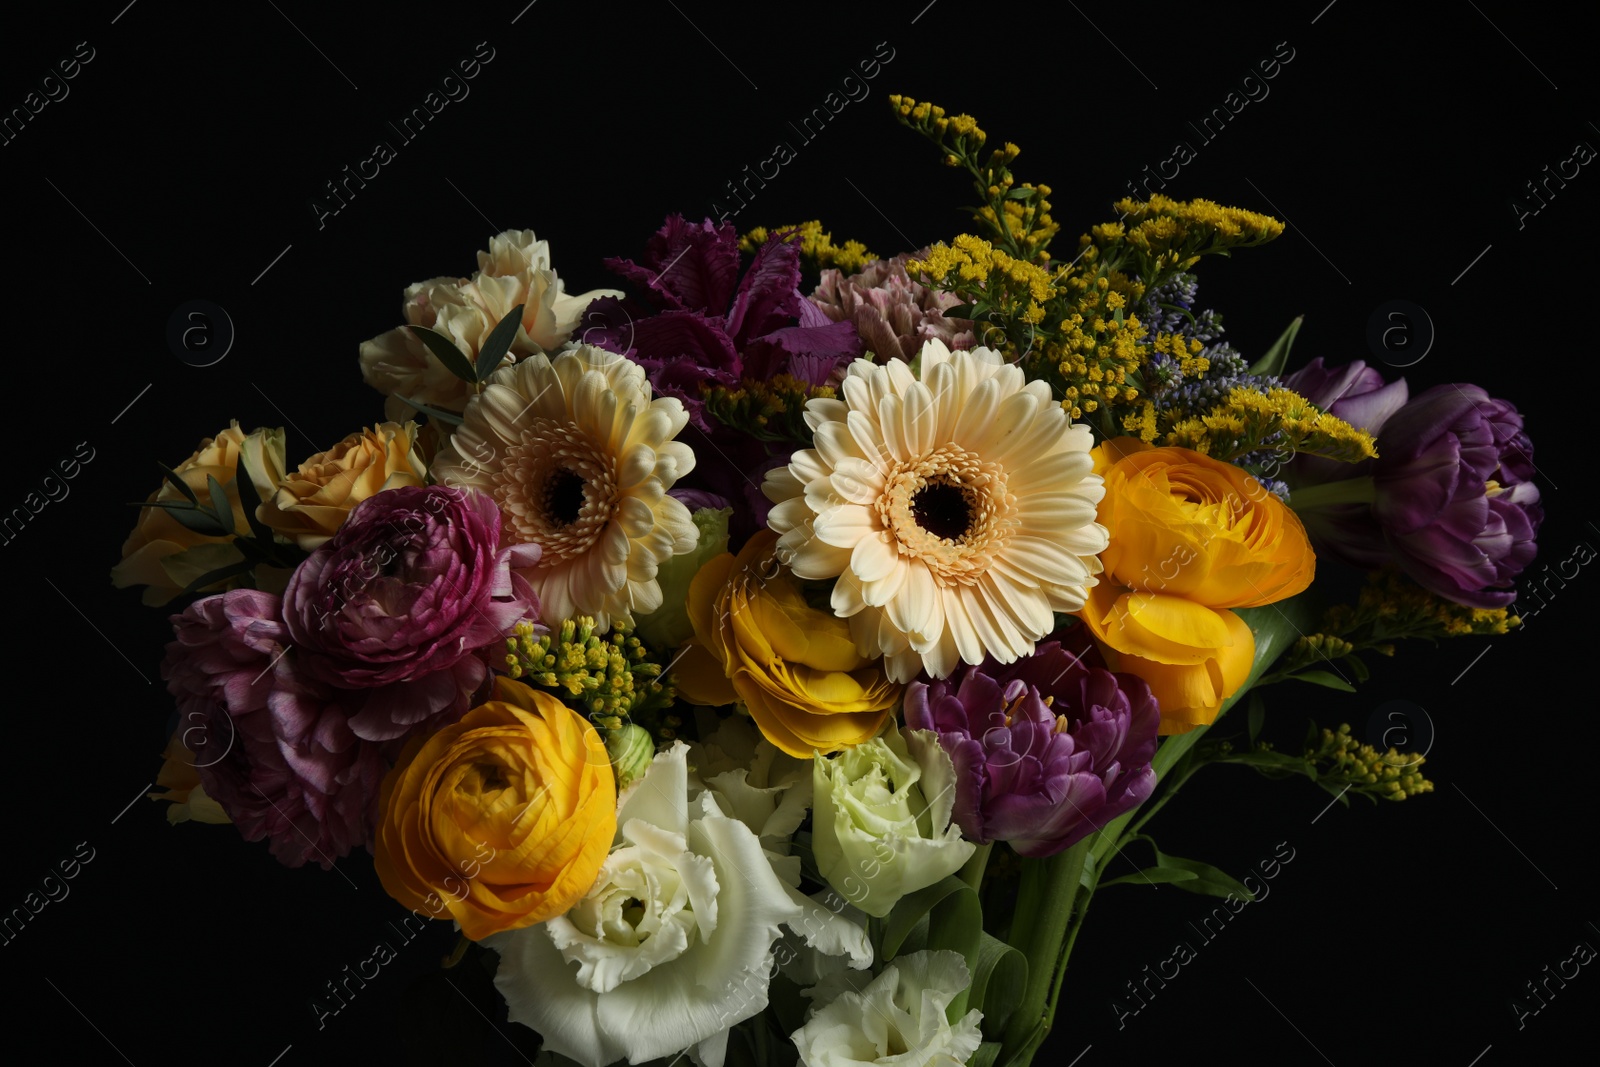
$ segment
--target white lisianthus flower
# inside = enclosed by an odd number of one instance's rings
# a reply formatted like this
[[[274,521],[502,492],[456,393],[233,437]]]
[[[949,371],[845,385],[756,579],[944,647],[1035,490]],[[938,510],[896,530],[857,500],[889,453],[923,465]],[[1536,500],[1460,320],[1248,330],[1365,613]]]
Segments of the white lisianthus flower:
[[[418,414],[402,397],[445,410],[460,412],[474,390],[442,365],[408,326],[428,327],[444,334],[475,364],[480,349],[499,322],[516,306],[523,305],[521,326],[502,365],[539,351],[552,351],[570,339],[589,303],[603,296],[622,296],[618,290],[595,290],[581,294],[567,294],[551,264],[548,242],[537,240],[532,230],[511,230],[491,238],[489,251],[478,253],[479,270],[470,278],[439,277],[408,286],[402,311],[406,324],[361,345],[360,360],[364,379],[389,398],[385,408],[390,421],[404,422]]]
[[[850,619],[852,635],[862,656],[883,656],[889,679],[908,683],[920,670],[943,679],[962,661],[977,666],[988,656],[1006,664],[1028,655],[1055,626],[1054,615],[1082,609],[1109,538],[1095,516],[1105,488],[1089,454],[1094,442],[1087,425],[1073,424],[1044,381],[1027,381],[1022,370],[988,348],[953,352],[935,338],[921,348],[919,377],[899,358],[880,364],[857,358],[848,369],[839,398],[807,401],[805,420],[814,431],[815,448],[795,451],[788,465],[768,472],[762,490],[775,504],[769,514],[780,560],[802,579],[836,579],[830,603],[838,616]]]
[[[495,983],[507,1002],[511,1019],[539,1031],[547,1049],[590,1067],[602,1067],[624,1059],[633,1064],[686,1051],[700,1067],[722,1067],[730,1027],[765,1010],[769,978],[775,970],[774,945],[786,925],[817,947],[850,957],[855,968],[869,967],[872,953],[864,930],[809,899],[778,874],[755,833],[741,821],[724,815],[709,791],[690,803],[686,745],[679,741],[656,757],[646,774],[619,799],[619,837],[589,894],[568,912],[539,925],[490,938],[485,943],[502,955]]]
[[[951,822],[957,782],[952,761],[931,731],[910,730],[903,738],[893,720],[882,735],[831,758],[818,755],[813,760],[813,848],[818,869],[827,882],[849,902],[870,916],[883,918],[904,895],[930,886],[961,868],[977,846],[961,838],[960,827]]]
[[[699,743],[690,743],[691,759],[700,785],[711,792],[724,814],[744,822],[761,840],[770,853],[787,856],[791,840],[812,803],[813,778],[810,761],[792,758],[765,739],[746,717],[734,716],[724,720]]]
[[[870,1064],[898,1067],[960,1067],[982,1043],[980,1010],[974,1008],[953,1025],[946,1019],[946,1008],[953,998],[970,985],[970,972],[958,952],[925,950],[896,959],[859,992],[845,990],[815,1010],[808,1022],[792,1035],[804,1067],[863,1067]]]

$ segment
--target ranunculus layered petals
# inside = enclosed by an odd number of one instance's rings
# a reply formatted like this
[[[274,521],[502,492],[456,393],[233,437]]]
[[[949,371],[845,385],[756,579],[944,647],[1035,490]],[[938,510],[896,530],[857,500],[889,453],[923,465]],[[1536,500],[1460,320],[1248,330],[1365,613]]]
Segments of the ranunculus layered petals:
[[[1229,643],[1212,648],[1201,662],[1192,664],[1170,663],[1121,653],[1108,644],[1106,650],[1106,661],[1115,669],[1136,675],[1148,684],[1160,707],[1162,734],[1185,732],[1214,721],[1223,702],[1240,688],[1248,678],[1254,660],[1255,642],[1249,626],[1232,611],[1221,611],[1220,615],[1228,627]]]
[[[414,738],[384,782],[383,818],[377,835],[376,866],[387,892],[409,908],[449,914],[472,940],[542,922],[567,910],[590,889],[612,842],[617,820],[615,782],[602,740],[586,720],[544,692],[501,677],[495,682],[494,699],[429,736]]]
[[[1254,649],[1249,630],[1229,609],[1267,605],[1304,591],[1315,576],[1315,559],[1305,527],[1295,514],[1242,469],[1183,448],[1155,448],[1127,438],[1110,440],[1095,450],[1096,467],[1103,471],[1106,491],[1097,514],[1113,535],[1101,558],[1105,573],[1080,615],[1115,667],[1143,677],[1156,693],[1165,732],[1207,724],[1248,675]]]
[[[512,560],[527,561],[529,550],[499,548],[499,516],[490,497],[470,491],[435,486],[393,488],[358,504],[342,527],[295,571],[284,594],[285,621],[307,673],[335,687],[371,691],[352,701],[352,727],[360,737],[382,741],[401,737],[431,722],[459,718],[487,674],[480,656],[522,620],[537,616],[538,603],[527,583],[511,571]]]
[[[847,621],[807,604],[793,575],[775,561],[779,536],[765,529],[748,540],[737,558],[727,553],[706,563],[689,585],[689,616],[696,637],[675,673],[680,691],[693,702],[718,705],[741,699],[764,736],[782,751],[799,758],[809,758],[813,751],[834,752],[873,737],[897,704],[902,689],[860,652]]]

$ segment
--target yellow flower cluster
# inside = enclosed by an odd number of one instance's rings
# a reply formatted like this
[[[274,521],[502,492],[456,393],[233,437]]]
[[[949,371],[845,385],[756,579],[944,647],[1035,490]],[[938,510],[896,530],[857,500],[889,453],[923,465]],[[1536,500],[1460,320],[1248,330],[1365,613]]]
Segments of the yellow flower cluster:
[[[624,717],[646,704],[657,705],[670,701],[673,693],[658,680],[662,668],[647,659],[647,651],[627,626],[617,626],[606,636],[596,635],[592,618],[583,617],[564,621],[558,633],[534,638],[532,622],[519,622],[512,637],[506,638],[508,675],[544,689],[563,691],[601,727],[608,730],[620,729]]]
[[[1180,420],[1165,437],[1165,444],[1189,448],[1228,461],[1265,447],[1274,447],[1284,452],[1299,452],[1349,462],[1377,457],[1373,436],[1325,412],[1295,392],[1281,387],[1263,391],[1245,386],[1230,390],[1221,402],[1204,415]],[[1274,433],[1283,435],[1273,446],[1265,444]]]
[[[1204,345],[1198,339],[1186,338],[1179,334],[1169,333],[1161,333],[1156,335],[1150,347],[1153,352],[1170,356],[1176,361],[1178,370],[1185,379],[1193,379],[1205,375],[1210,369],[1210,360],[1201,354],[1204,350]]]
[[[951,137],[960,144],[983,145],[987,136],[971,115],[963,114],[947,117],[944,108],[925,102],[919,102],[912,98],[895,94],[887,97],[902,123],[927,134],[938,143],[943,143],[946,137]],[[1007,148],[1015,155],[1015,146],[1008,144]]]
[[[1307,761],[1326,766],[1319,770],[1318,777],[1325,784],[1346,785],[1353,791],[1379,799],[1401,801],[1411,796],[1434,791],[1433,783],[1423,777],[1420,768],[1426,759],[1421,754],[1401,753],[1393,748],[1381,754],[1373,746],[1359,742],[1351,735],[1349,724],[1342,724],[1337,731],[1322,730],[1320,745],[1306,750]]]
[[[1179,269],[1187,268],[1203,254],[1264,243],[1284,233],[1284,225],[1273,217],[1237,208],[1225,207],[1207,200],[1178,201],[1155,193],[1147,202],[1124,198],[1115,205],[1122,218],[1121,222],[1094,228],[1102,242],[1118,238],[1154,260],[1167,261]]]
[[[1443,637],[1504,634],[1522,622],[1505,608],[1475,608],[1461,605],[1434,595],[1392,568],[1372,572],[1355,605],[1336,605],[1325,613],[1322,629],[1333,634],[1351,635],[1359,631],[1369,632],[1372,639],[1384,641],[1405,638],[1439,639]],[[1379,650],[1392,655],[1392,645]]]
[[[739,237],[739,247],[742,252],[753,253],[767,241],[771,234],[792,230],[798,231],[801,257],[807,267],[818,271],[833,268],[848,274],[856,273],[868,262],[878,258],[861,241],[847,240],[841,244],[834,244],[831,231],[825,231],[820,220],[809,220],[798,224],[771,228],[758,227]]]
[[[728,389],[720,386],[703,389],[706,412],[724,424],[741,430],[760,440],[797,442],[806,445],[812,442],[812,433],[804,418],[806,401],[813,398],[833,399],[837,392],[830,386],[815,386],[788,375],[777,375],[769,380],[744,379],[738,389]]]
[[[1024,365],[1030,375],[1044,377],[1062,398],[1062,405],[1074,420],[1101,407],[1132,406],[1140,396],[1134,376],[1148,357],[1143,342],[1147,332],[1136,316],[1126,311],[1136,286],[1120,273],[1102,277],[1064,276],[1059,287],[1069,294],[1063,302],[1070,310]]]
[[[974,298],[974,318],[992,312],[996,317],[1036,325],[1045,318],[1044,304],[1056,296],[1057,290],[1050,272],[1033,263],[1013,257],[980,238],[964,234],[956,237],[951,245],[936,244],[924,259],[907,262],[907,272],[924,274],[928,285]]]

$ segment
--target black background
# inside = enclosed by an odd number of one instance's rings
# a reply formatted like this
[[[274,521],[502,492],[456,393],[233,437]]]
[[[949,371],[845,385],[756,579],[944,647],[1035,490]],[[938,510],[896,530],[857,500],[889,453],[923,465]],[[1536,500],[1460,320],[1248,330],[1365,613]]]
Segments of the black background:
[[[974,113],[994,140],[1020,143],[1019,176],[1051,185],[1064,248],[1181,138],[1199,152],[1164,191],[1273,212],[1291,225],[1280,242],[1200,267],[1202,304],[1223,310],[1232,341],[1253,358],[1299,313],[1307,319],[1292,361],[1376,359],[1365,338],[1373,309],[1396,298],[1425,307],[1438,334],[1426,358],[1404,370],[1413,388],[1473,380],[1520,405],[1534,444],[1548,516],[1530,578],[1599,543],[1581,443],[1593,408],[1595,168],[1590,164],[1518,223],[1518,189],[1600,137],[1589,34],[1503,0],[1407,7],[1350,1],[1230,5],[818,4],[720,11],[702,3],[395,5],[362,13],[301,0],[223,5],[115,1],[8,12],[0,108],[9,112],[85,40],[94,57],[0,152],[7,210],[9,511],[84,440],[95,452],[62,499],[0,549],[12,620],[5,652],[10,813],[0,910],[10,911],[84,841],[95,859],[7,945],[6,1041],[41,1043],[70,1062],[285,1064],[404,1059],[416,1019],[453,1013],[456,1045],[435,1062],[523,1062],[506,1039],[438,983],[436,958],[452,941],[443,925],[416,941],[320,1030],[309,1000],[368,955],[403,911],[383,894],[366,855],[292,872],[225,828],[166,825],[159,805],[136,799],[155,776],[171,706],[157,675],[167,624],[106,577],[159,459],[176,463],[226,423],[287,425],[291,463],[381,415],[381,401],[358,377],[356,345],[396,324],[406,283],[469,270],[489,234],[529,226],[547,241],[570,292],[610,284],[600,257],[635,254],[669,211],[702,217],[729,181],[788,141],[798,154],[735,219],[741,229],[817,218],[885,255],[960,233],[970,192],[923,141],[892,123],[884,97],[895,91]],[[1545,606],[1520,634],[1405,648],[1355,696],[1287,686],[1269,692],[1272,729],[1292,743],[1309,717],[1362,729],[1389,700],[1427,709],[1436,793],[1397,805],[1341,807],[1306,782],[1268,783],[1239,768],[1208,771],[1154,825],[1167,849],[1242,874],[1286,844],[1295,858],[1211,944],[1191,930],[1212,902],[1169,889],[1110,889],[1095,902],[1042,1063],[1152,1058],[1347,1064],[1370,1058],[1492,1067],[1564,1051],[1595,1006],[1600,980],[1589,966],[1520,1026],[1510,1002],[1581,941],[1600,946],[1590,884],[1593,567],[1549,581]],[[237,331],[227,358],[203,369],[182,362],[165,341],[168,315],[193,298],[222,305]],[[406,145],[385,124],[423,101],[482,41],[494,52],[469,89]],[[1282,43],[1294,56],[1209,145],[1187,128]],[[790,130],[882,43],[894,58],[809,145]],[[1111,1000],[1181,941],[1198,956],[1121,1028]],[[398,155],[320,227],[310,202],[381,139]]]

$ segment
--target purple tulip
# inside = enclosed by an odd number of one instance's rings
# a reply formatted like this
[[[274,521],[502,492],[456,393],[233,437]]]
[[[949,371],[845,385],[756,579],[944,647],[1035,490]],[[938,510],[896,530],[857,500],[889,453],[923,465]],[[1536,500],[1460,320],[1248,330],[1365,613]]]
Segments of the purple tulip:
[[[1538,488],[1533,483],[1532,447],[1516,407],[1471,384],[1445,384],[1417,396],[1388,421],[1378,443],[1379,457],[1371,467],[1376,492],[1371,511],[1398,563],[1411,578],[1438,595],[1471,607],[1506,607],[1516,598],[1512,582],[1534,558],[1536,533],[1543,517]]]
[[[284,593],[284,617],[301,669],[306,676],[336,688],[359,690],[348,725],[357,738],[386,742],[460,717],[488,677],[487,654],[520,621],[537,615],[538,602],[530,587],[513,569],[534,566],[540,549],[531,543],[500,548],[500,514],[493,498],[469,490],[430,486],[391,489],[374,495],[354,509],[340,530],[297,568]]]
[[[960,666],[948,680],[912,682],[904,703],[907,726],[935,731],[954,764],[957,780],[954,817],[968,839],[981,843],[1004,839],[1021,855],[1037,857],[1058,853],[1144,801],[1154,789],[1157,777],[1149,765],[1156,749],[1160,710],[1146,683],[1135,677],[1088,665],[1083,655],[1053,640],[1039,645],[1036,654],[1003,667],[988,659],[981,667]]]
[[[279,597],[253,590],[236,590],[199,600],[173,619],[176,640],[169,644],[161,672],[178,704],[181,738],[194,754],[195,767],[207,794],[219,803],[247,841],[269,840],[271,854],[295,868],[314,858],[325,870],[356,846],[370,843],[386,764],[378,745],[357,739],[346,724],[348,714],[328,691],[294,675],[294,657],[285,654],[290,637],[280,618]],[[287,699],[320,712],[297,729],[287,729],[279,710]]]
[[[1335,368],[1327,368],[1319,356],[1307,366],[1283,379],[1285,386],[1305,397],[1319,408],[1377,437],[1385,423],[1407,402],[1408,390],[1404,378],[1386,384],[1380,371],[1359,361]]]

